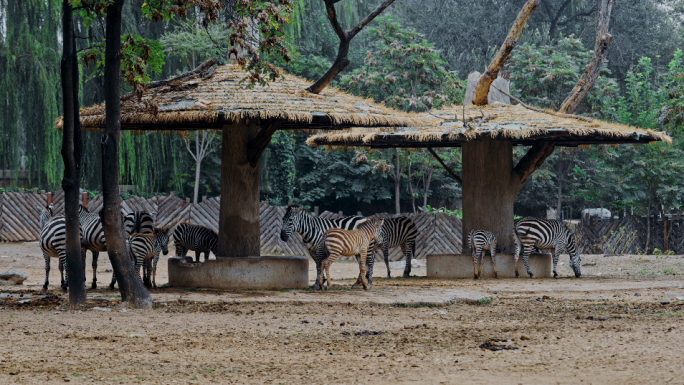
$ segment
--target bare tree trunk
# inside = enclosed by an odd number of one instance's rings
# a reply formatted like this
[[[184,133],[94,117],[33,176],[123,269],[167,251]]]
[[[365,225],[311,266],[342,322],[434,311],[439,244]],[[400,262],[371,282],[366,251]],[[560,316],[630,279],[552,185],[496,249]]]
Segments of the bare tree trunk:
[[[259,156],[255,153],[254,167],[250,160],[250,145],[257,137],[259,132],[257,124],[253,122],[248,124],[242,120],[231,125],[224,125],[223,130],[221,176],[221,192],[219,226],[218,257],[247,257],[260,255],[259,181]]]
[[[651,234],[650,217],[651,212],[652,196],[650,190],[649,191],[648,209],[646,219],[647,217],[647,232],[645,248],[645,253],[648,254],[650,249],[650,232]]]
[[[75,38],[73,32],[73,10],[68,0],[63,0],[63,53],[61,61],[61,75],[64,115],[63,138],[61,153],[65,167],[62,185],[65,195],[66,253],[70,304],[74,306],[86,303],[86,291],[84,286],[85,276],[85,268],[81,260],[81,242],[79,217],[78,213],[81,157],[82,147],[79,117],[78,90],[77,78],[78,74],[75,44]]]
[[[394,172],[395,188],[395,211],[397,214],[401,214],[400,199],[400,186],[401,174],[402,170],[401,165],[400,154],[397,150],[395,154],[396,159],[396,163]]]
[[[562,208],[562,184],[563,170],[562,153],[559,155],[557,175],[558,182],[557,203],[557,208],[556,219],[562,220],[561,212]]]
[[[412,164],[410,156],[409,150],[406,150],[405,152],[407,159],[407,179],[409,192],[411,196],[413,214],[414,213],[415,215],[416,211],[415,198],[412,183],[411,168]]]
[[[506,61],[510,56],[512,51],[517,44],[517,40],[525,25],[529,17],[538,4],[537,0],[528,0],[519,13],[505,40],[497,54],[479,80],[473,96],[473,104],[478,105],[484,105],[488,103],[488,97],[491,84],[498,76],[499,72],[503,67]]]
[[[151,308],[152,304],[149,293],[136,273],[128,249],[125,244],[120,211],[119,182],[119,144],[121,124],[121,113],[119,89],[120,85],[120,52],[121,30],[121,14],[124,0],[115,0],[112,4],[107,7],[106,24],[106,43],[104,77],[105,85],[105,103],[106,113],[105,132],[102,137],[102,154],[103,208],[101,212],[107,244],[107,251],[119,284],[122,300],[137,308]]]
[[[573,89],[570,95],[564,102],[558,112],[569,114],[573,113],[579,104],[595,83],[600,73],[609,46],[612,39],[612,35],[608,33],[612,8],[614,0],[600,0],[600,5],[594,53],[592,60],[585,68],[585,70]]]

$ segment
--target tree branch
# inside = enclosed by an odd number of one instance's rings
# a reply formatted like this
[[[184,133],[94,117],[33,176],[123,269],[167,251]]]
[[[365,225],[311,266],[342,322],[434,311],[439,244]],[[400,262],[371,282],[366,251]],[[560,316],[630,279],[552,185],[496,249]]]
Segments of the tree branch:
[[[574,19],[580,17],[585,16],[589,16],[596,12],[597,8],[596,6],[595,6],[590,9],[585,11],[581,11],[571,16],[565,20],[561,22],[556,23],[561,26],[565,26],[566,25]]]
[[[260,157],[263,152],[266,148],[270,142],[272,135],[277,131],[281,124],[281,121],[274,121],[264,126],[254,139],[248,144],[247,155],[248,159],[250,162],[251,167],[256,167]]]
[[[568,97],[564,102],[559,110],[560,113],[573,113],[578,106],[580,102],[594,85],[600,73],[609,46],[613,36],[608,33],[611,13],[614,0],[601,0],[598,20],[597,33],[594,52],[592,60],[585,68],[584,72]]]
[[[318,95],[322,90],[326,88],[333,79],[349,65],[350,61],[348,60],[349,46],[351,40],[369,23],[396,0],[386,0],[358,24],[349,31],[344,31],[338,20],[334,4],[341,0],[324,0],[326,7],[327,16],[335,32],[340,40],[337,57],[335,61],[322,77],[318,79],[315,83],[306,89],[307,91]]]
[[[593,119],[587,117],[571,114],[567,114],[536,108],[528,105],[523,102],[519,99],[500,89],[495,86],[491,86],[495,89],[504,94],[508,96],[512,99],[516,101],[522,106],[533,111],[552,115],[561,117],[570,118],[576,119],[588,122],[593,122]]]
[[[546,158],[552,154],[555,148],[555,144],[552,142],[539,142],[534,145],[518,163],[513,170],[518,175],[521,187],[530,175],[542,165]]]
[[[442,166],[452,178],[456,180],[458,183],[462,185],[462,179],[453,172],[438,155],[431,147],[427,147],[428,150],[433,156]]]
[[[488,103],[488,97],[490,86],[497,77],[499,72],[503,67],[505,63],[510,56],[512,51],[517,43],[518,38],[529,17],[538,4],[537,0],[528,0],[519,13],[514,22],[505,40],[497,54],[479,80],[475,90],[472,103],[476,105],[484,105]]]

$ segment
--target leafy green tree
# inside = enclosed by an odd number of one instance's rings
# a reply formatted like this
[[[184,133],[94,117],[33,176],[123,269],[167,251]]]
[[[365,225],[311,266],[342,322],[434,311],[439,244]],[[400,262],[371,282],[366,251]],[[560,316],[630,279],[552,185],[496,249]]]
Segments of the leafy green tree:
[[[444,68],[446,64],[439,56],[433,45],[427,42],[422,35],[413,30],[401,28],[396,17],[386,16],[378,19],[379,26],[370,29],[371,37],[377,39],[374,49],[368,51],[363,66],[341,79],[341,88],[361,96],[373,98],[376,102],[382,102],[388,106],[406,111],[424,111],[428,109],[437,109],[463,100],[463,88],[461,82]]]
[[[297,172],[295,164],[295,139],[292,133],[284,131],[277,131],[272,137],[269,146],[262,156],[261,189],[261,199],[270,201],[274,205],[285,205],[294,200],[294,197]]]

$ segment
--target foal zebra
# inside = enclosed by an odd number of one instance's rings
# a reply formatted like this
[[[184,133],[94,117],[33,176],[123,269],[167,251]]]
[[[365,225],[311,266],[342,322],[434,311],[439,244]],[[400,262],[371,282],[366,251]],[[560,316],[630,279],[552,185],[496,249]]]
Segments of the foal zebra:
[[[576,244],[575,237],[565,225],[562,221],[540,219],[529,217],[525,217],[514,224],[514,235],[516,247],[515,258],[515,265],[516,277],[519,277],[517,264],[521,249],[523,249],[523,262],[530,277],[534,276],[530,270],[528,260],[533,247],[540,249],[554,249],[553,254],[553,271],[554,277],[558,276],[556,269],[560,253],[566,248],[570,256],[570,265],[574,272],[576,278],[581,277],[581,259]]]
[[[412,220],[407,217],[398,217],[396,218],[385,219],[380,233],[381,242],[375,242],[373,246],[374,251],[382,250],[385,264],[387,269],[387,278],[391,278],[389,263],[389,257],[388,248],[402,247],[401,248],[405,258],[406,265],[404,270],[403,277],[409,277],[411,270],[411,260],[415,255],[415,246],[418,233],[417,227]],[[372,275],[372,266],[369,271],[369,274]],[[372,276],[368,278],[372,283]]]
[[[473,257],[474,277],[476,279],[480,279],[482,268],[487,249],[490,251],[494,273],[496,278],[498,278],[496,267],[495,257],[497,244],[495,236],[490,232],[478,229],[474,229],[469,233],[468,240],[468,246],[470,249]]]
[[[157,288],[156,283],[156,270],[160,252],[163,252],[164,255],[168,255],[168,247],[169,239],[168,228],[156,228],[154,231],[155,240],[154,247],[154,258],[145,260],[143,263],[143,281],[146,286]]]
[[[327,281],[326,288],[330,287],[331,278],[329,270],[330,266],[340,256],[357,256],[360,271],[357,281],[352,285],[352,289],[361,283],[365,290],[370,290],[372,286],[366,277],[366,260],[368,256],[371,242],[375,241],[377,244],[384,221],[373,218],[370,218],[362,223],[354,230],[347,230],[335,228],[331,228],[326,231],[323,239],[318,246],[318,259],[322,259],[322,266],[325,275],[318,278],[318,282],[322,287],[324,276],[327,276]],[[326,253],[327,257],[323,259]]]
[[[316,264],[317,276],[314,286],[314,290],[320,290],[322,286],[318,283],[321,278],[321,265],[322,259],[319,258],[318,251],[318,247],[325,233],[328,229],[335,228],[350,230],[355,229],[358,225],[367,219],[359,216],[350,216],[332,220],[315,217],[308,212],[305,208],[295,205],[289,205],[282,220],[281,240],[287,242],[293,232],[299,233],[302,237],[304,242],[307,243],[310,255]],[[369,267],[369,273],[372,272],[372,263]],[[372,273],[370,279],[372,283]],[[371,258],[368,262],[372,262]]]
[[[210,252],[217,256],[218,235],[212,230],[202,226],[185,223],[181,223],[176,228],[173,235],[176,249],[176,257],[182,257],[186,256],[188,250],[195,250],[195,262],[200,262],[201,253],[204,253],[204,261],[208,261]]]
[[[43,290],[47,290],[49,283],[50,258],[58,258],[62,290],[66,290],[68,286],[68,269],[66,269],[66,223],[64,215],[53,216],[54,204],[50,205],[42,209],[40,216],[40,222],[41,230],[39,242],[43,255],[45,263],[45,281],[43,286]]]

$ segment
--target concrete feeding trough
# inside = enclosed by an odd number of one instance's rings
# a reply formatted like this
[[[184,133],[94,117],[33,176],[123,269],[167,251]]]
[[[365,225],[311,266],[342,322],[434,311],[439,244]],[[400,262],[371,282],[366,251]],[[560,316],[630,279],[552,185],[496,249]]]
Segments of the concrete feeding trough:
[[[472,255],[460,254],[446,254],[444,255],[427,255],[427,277],[443,279],[474,278]],[[529,260],[530,269],[533,273],[535,278],[549,278],[553,276],[552,256],[549,254],[531,254]],[[496,265],[498,274],[498,278],[515,278],[515,271],[514,258],[513,254],[496,254]],[[482,265],[482,278],[494,278],[494,273],[490,256],[487,254]],[[526,272],[521,256],[518,262],[518,268],[521,278],[530,278]]]
[[[226,289],[308,289],[308,282],[309,258],[301,256],[261,256],[259,257],[235,258],[218,258],[194,264],[192,257],[172,257],[168,259],[169,281],[169,286],[174,287]]]

